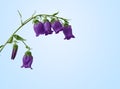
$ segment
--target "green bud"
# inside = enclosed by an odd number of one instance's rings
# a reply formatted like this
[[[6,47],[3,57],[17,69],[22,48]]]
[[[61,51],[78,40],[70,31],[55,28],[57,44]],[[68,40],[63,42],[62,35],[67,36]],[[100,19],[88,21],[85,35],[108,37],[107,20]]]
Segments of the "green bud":
[[[39,20],[35,19],[33,19],[33,23],[35,24],[39,22]]]
[[[11,54],[11,59],[15,59],[17,53],[18,47],[18,45],[16,43],[13,45],[12,56]]]
[[[30,56],[31,54],[31,52],[30,51],[26,51],[25,55],[26,55]]]
[[[68,20],[67,22],[66,20],[64,23],[64,26],[68,26],[69,24]]]
[[[14,49],[18,49],[18,45],[15,43],[13,46]]]

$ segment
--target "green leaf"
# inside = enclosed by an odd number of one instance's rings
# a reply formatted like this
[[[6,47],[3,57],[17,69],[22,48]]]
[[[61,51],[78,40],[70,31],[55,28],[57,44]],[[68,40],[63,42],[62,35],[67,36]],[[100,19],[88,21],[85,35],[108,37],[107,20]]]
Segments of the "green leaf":
[[[22,15],[18,9],[18,13],[20,17],[21,19],[22,17]]]
[[[20,17],[21,24],[23,24],[22,17],[22,15],[18,9],[18,13]]]
[[[25,39],[20,36],[16,34],[14,35],[13,35],[16,40],[25,41]]]
[[[51,20],[52,24],[56,19],[54,18],[52,18]]]
[[[0,49],[1,48],[5,45],[0,45]]]
[[[57,12],[53,14],[53,16],[57,15],[59,12]]]
[[[14,36],[10,37],[7,43],[12,43],[13,41],[13,37]]]

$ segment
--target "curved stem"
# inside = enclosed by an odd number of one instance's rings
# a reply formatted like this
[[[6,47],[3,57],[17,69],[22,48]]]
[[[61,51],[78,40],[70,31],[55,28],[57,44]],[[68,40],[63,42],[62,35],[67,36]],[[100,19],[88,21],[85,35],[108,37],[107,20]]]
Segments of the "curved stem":
[[[22,42],[28,50],[32,50],[31,49],[23,40]]]
[[[23,41],[22,41],[26,48],[28,45]]]
[[[30,18],[23,22],[24,23],[20,25],[13,33],[10,37],[11,37],[19,31],[20,29],[21,28],[26,24],[34,18],[32,17],[30,17]],[[9,40],[9,38],[0,50],[0,53],[2,51],[7,44]]]
[[[23,22],[21,24],[13,33],[10,37],[11,37],[19,31],[22,27],[33,19],[37,17],[38,16],[42,16],[55,17],[61,19],[65,21],[66,21],[68,20],[64,18],[51,15],[43,14],[37,14],[39,15],[32,16]],[[5,43],[0,50],[1,53],[2,51],[7,44],[10,38],[5,42]],[[24,45],[26,46],[25,42],[23,40]]]
[[[41,15],[36,15],[36,17],[39,16],[43,16],[54,17],[58,18],[64,21],[65,21],[69,20],[61,17],[51,15],[43,14],[39,14]]]

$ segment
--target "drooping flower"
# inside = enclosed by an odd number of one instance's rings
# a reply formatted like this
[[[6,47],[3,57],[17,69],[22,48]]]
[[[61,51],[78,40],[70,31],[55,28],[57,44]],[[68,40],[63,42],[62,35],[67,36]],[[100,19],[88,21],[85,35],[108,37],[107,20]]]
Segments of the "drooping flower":
[[[16,56],[18,49],[18,45],[15,43],[13,46],[11,58],[13,61]]]
[[[41,22],[38,21],[38,20],[34,23],[34,27],[33,27],[36,34],[36,36],[37,38],[40,34],[44,34],[45,32],[44,28],[44,24]]]
[[[75,37],[72,33],[72,30],[71,25],[67,25],[63,27],[63,32],[65,36],[64,40],[65,39],[67,39],[68,40],[72,38],[76,38]]]
[[[55,20],[52,24],[52,27],[56,34],[60,32],[58,31],[62,31],[62,25],[60,21],[58,19],[56,22]]]
[[[23,57],[23,66],[22,64],[21,68],[25,67],[23,68],[31,68],[32,70],[31,64],[32,66],[33,58],[32,53],[29,51],[27,51]]]
[[[45,35],[52,34],[53,32],[51,29],[51,24],[48,20],[44,22]]]

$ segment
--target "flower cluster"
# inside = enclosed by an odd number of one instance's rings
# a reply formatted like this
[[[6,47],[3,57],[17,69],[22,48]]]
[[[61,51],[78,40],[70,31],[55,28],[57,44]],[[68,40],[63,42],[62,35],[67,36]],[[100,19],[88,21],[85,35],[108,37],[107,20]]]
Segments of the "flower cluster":
[[[33,22],[34,22],[34,26],[33,26],[35,34],[36,34],[36,37],[40,36],[38,35],[43,35],[44,33],[45,36],[53,33],[54,31],[57,35],[61,30],[65,36],[64,40],[65,39],[67,39],[68,40],[72,38],[76,38],[75,37],[72,33],[72,29],[71,25],[67,24],[69,23],[65,21],[64,25],[62,22],[63,21],[57,20],[59,19],[55,20],[56,19],[49,21],[48,19],[43,21],[40,21],[35,19]]]
[[[18,52],[18,41],[22,42],[25,46],[25,47],[27,50],[24,55],[22,59],[23,64],[22,64],[21,68],[31,68],[32,70],[33,57],[31,52],[31,48],[26,44],[26,40],[22,37],[20,35],[16,34],[23,26],[32,20],[33,20],[34,25],[33,27],[36,37],[41,36],[39,35],[44,35],[46,36],[52,34],[53,34],[54,31],[56,35],[57,34],[60,32],[64,32],[63,33],[65,37],[64,39],[70,40],[71,38],[75,38],[75,37],[72,32],[72,28],[67,19],[60,17],[57,16],[58,12],[51,15],[46,14],[42,14],[34,15],[33,13],[32,17],[29,18],[23,22],[21,13],[18,10],[19,16],[20,14],[21,25],[17,28],[6,42],[5,44],[1,45],[0,46],[0,52],[2,51],[7,44],[12,44],[13,42],[13,47],[11,57],[12,60],[14,60]]]

